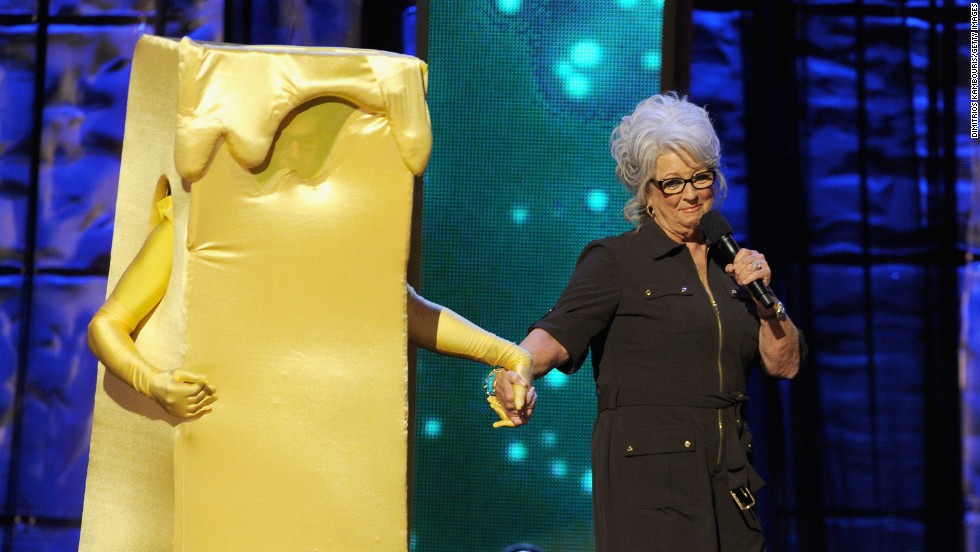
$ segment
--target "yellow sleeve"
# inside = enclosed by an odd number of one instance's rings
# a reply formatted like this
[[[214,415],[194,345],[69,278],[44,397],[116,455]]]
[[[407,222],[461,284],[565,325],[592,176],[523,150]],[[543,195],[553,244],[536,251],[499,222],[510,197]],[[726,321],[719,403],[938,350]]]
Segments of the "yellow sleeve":
[[[413,289],[409,286],[409,335],[414,343],[442,354],[482,362],[491,366],[499,366],[517,373],[524,378],[528,385],[532,385],[533,380],[532,361],[529,353],[517,345],[479,327],[450,309],[432,303],[417,295]],[[515,398],[519,409],[523,406],[527,388],[515,385]]]
[[[531,366],[531,356],[517,345],[479,327],[450,309],[443,307],[439,316],[435,350],[440,353],[478,361],[493,366],[500,366],[508,370],[517,372],[530,383],[529,374],[525,369]]]
[[[141,322],[163,298],[170,278],[174,240],[172,215],[166,214],[166,199],[161,219],[153,229],[135,258],[120,278],[115,288],[89,324],[88,339],[89,345],[94,354],[111,372],[143,394],[153,399],[149,383],[151,376],[158,371],[141,357],[131,336]]]

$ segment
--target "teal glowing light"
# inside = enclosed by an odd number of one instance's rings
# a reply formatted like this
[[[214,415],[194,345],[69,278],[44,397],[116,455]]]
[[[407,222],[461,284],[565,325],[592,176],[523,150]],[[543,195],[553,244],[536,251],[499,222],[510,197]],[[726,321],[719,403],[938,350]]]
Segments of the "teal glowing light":
[[[580,480],[580,484],[583,492],[590,494],[592,493],[592,469],[585,472]]]
[[[650,50],[644,54],[642,61],[642,65],[644,69],[657,72],[661,71],[662,63],[662,53],[658,50]]]
[[[530,213],[527,208],[518,206],[511,209],[511,218],[512,222],[519,225],[527,222],[530,217]]]
[[[436,438],[440,436],[442,432],[442,422],[437,419],[428,419],[423,426],[423,432],[426,437],[432,438]]]
[[[603,49],[598,42],[591,40],[585,40],[577,43],[572,46],[569,55],[571,61],[576,67],[589,68],[594,67],[600,64],[603,58]]]
[[[541,438],[543,445],[549,447],[553,447],[557,442],[557,436],[555,432],[551,431],[545,431],[541,436]]]
[[[568,378],[566,375],[558,370],[552,370],[540,381],[550,387],[559,388],[566,385]]]
[[[496,3],[497,9],[501,12],[507,15],[512,15],[516,13],[521,10],[522,4],[522,0],[497,0]]]
[[[526,446],[522,443],[518,441],[508,445],[506,452],[508,460],[515,462],[523,462],[527,457],[528,451]]]
[[[587,193],[586,203],[589,209],[594,212],[599,212],[603,211],[607,208],[609,201],[608,195],[605,191],[592,189]]]
[[[572,74],[565,79],[564,88],[566,93],[573,98],[580,99],[584,98],[590,95],[591,91],[591,83],[589,79],[583,75],[579,74]]]
[[[568,472],[568,467],[566,462],[562,460],[555,460],[551,462],[550,469],[551,474],[556,477],[560,478],[566,476]]]
[[[555,68],[555,72],[561,79],[566,79],[576,73],[571,62],[563,60],[556,62]]]
[[[616,0],[616,4],[620,7],[624,9],[631,10],[637,8],[640,0]]]

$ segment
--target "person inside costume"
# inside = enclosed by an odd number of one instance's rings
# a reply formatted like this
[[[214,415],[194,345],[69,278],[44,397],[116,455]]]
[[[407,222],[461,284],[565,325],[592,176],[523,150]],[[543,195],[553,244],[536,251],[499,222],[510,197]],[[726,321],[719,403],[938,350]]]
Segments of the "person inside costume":
[[[785,379],[796,377],[807,350],[802,336],[778,300],[768,309],[754,299],[745,287],[756,280],[768,286],[774,274],[763,253],[743,248],[727,260],[704,239],[701,217],[719,205],[726,192],[719,141],[706,110],[673,93],[646,98],[611,134],[611,152],[616,161],[616,176],[631,193],[624,214],[637,228],[622,234],[593,241],[583,249],[569,283],[552,310],[533,324],[521,345],[533,355],[535,377],[542,377],[554,367],[569,374],[579,370],[590,350],[599,403],[592,444],[594,527],[598,552],[664,551],[715,552],[758,552],[765,547],[753,496],[764,483],[753,467],[751,434],[745,420],[746,386],[750,370],[759,364],[767,375]],[[498,391],[507,410],[517,409],[503,386]]]

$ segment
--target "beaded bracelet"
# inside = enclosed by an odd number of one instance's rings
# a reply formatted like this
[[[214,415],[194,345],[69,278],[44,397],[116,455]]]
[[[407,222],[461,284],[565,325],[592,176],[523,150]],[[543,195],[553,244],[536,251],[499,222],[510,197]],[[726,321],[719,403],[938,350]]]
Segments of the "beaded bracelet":
[[[499,374],[508,371],[504,368],[500,367],[495,367],[486,375],[483,386],[487,396],[494,396],[492,380]]]

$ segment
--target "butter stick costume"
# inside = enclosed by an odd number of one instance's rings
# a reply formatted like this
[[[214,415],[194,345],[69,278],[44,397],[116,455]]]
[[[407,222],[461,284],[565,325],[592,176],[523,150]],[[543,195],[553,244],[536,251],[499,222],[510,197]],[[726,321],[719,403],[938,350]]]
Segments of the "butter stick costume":
[[[114,291],[92,324],[93,349],[113,368],[100,370],[80,547],[81,551],[348,550],[405,550],[407,546],[407,338],[446,353],[527,370],[527,359],[518,348],[417,297],[406,283],[412,188],[427,162],[432,143],[424,97],[424,64],[413,57],[370,51],[276,47],[236,47],[146,36],[139,41],[133,65],[109,288]],[[186,409],[212,410],[190,420],[170,415],[135,389],[163,403],[198,394]],[[422,314],[437,312],[438,324],[411,325],[409,304]],[[148,240],[146,214],[161,206]],[[176,406],[170,413],[194,415]]]

